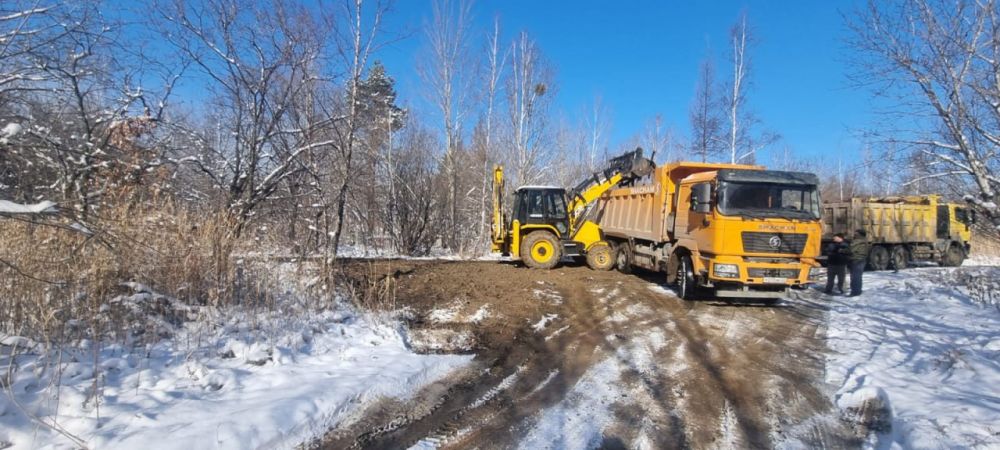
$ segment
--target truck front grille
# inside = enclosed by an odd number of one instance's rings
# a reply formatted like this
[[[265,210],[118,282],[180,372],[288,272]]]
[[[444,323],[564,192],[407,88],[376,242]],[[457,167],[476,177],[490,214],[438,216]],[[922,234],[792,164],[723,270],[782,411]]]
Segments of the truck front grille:
[[[766,277],[773,278],[798,278],[800,273],[799,269],[788,269],[766,268],[748,268],[748,276],[752,278],[762,278]]]
[[[742,238],[744,252],[751,253],[771,253],[794,254],[801,254],[804,249],[807,238],[807,234],[801,233],[778,233],[756,232],[743,231]]]

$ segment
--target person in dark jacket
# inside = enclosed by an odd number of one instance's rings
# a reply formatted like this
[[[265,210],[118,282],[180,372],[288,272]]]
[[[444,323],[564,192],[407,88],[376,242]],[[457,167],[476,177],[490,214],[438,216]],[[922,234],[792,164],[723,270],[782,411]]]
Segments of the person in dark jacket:
[[[849,245],[849,261],[851,276],[850,286],[851,290],[850,297],[857,296],[862,294],[863,283],[862,282],[863,274],[871,247],[871,245],[864,230],[856,230],[853,238]]]
[[[844,241],[844,234],[838,233],[834,235],[833,241],[824,248],[824,254],[827,258],[827,282],[825,292],[828,295],[832,295],[835,282],[838,290],[841,295],[845,294],[844,287],[846,272],[846,268],[850,258],[850,250],[848,244]]]

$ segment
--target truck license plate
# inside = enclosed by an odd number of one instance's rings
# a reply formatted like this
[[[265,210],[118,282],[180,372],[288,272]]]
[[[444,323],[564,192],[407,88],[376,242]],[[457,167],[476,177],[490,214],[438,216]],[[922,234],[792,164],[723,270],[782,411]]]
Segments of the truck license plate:
[[[777,277],[764,277],[763,280],[764,283],[775,284],[785,284],[787,280],[785,278]]]

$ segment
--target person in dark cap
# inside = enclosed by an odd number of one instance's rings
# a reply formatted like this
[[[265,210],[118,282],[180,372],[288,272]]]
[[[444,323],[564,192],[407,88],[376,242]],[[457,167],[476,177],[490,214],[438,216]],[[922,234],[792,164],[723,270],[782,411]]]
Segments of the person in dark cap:
[[[827,282],[825,292],[828,295],[833,295],[833,290],[836,278],[836,285],[838,290],[841,295],[845,293],[844,288],[846,273],[846,269],[850,259],[850,249],[842,233],[838,233],[833,236],[833,241],[824,248],[824,254],[827,258]]]
[[[852,240],[849,245],[849,261],[851,277],[850,284],[851,292],[849,296],[854,297],[862,294],[863,283],[862,282],[863,274],[871,247],[871,245],[864,230],[856,230]]]

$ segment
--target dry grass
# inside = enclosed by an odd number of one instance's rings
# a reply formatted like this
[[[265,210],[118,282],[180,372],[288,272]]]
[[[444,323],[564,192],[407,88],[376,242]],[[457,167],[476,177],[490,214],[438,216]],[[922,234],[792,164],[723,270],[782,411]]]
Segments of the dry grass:
[[[70,220],[62,220],[59,226],[33,223],[18,219],[0,219],[0,332],[27,337],[50,344],[81,338],[125,337],[155,330],[152,323],[141,323],[147,315],[154,322],[183,320],[189,305],[219,306],[268,302],[268,290],[261,287],[264,271],[233,260],[232,255],[239,250],[238,240],[232,235],[232,220],[224,213],[204,213],[186,209],[168,198],[153,197],[138,203],[125,193],[118,197],[108,199],[88,234],[75,229]],[[143,290],[161,294],[138,297],[128,297]],[[146,289],[129,286],[126,282],[141,283]]]

